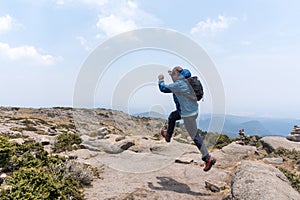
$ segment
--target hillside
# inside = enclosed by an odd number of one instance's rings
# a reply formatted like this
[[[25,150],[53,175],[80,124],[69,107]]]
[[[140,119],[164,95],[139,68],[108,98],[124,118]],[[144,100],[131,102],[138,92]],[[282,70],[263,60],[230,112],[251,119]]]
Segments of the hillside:
[[[194,145],[184,129],[176,127],[175,136],[169,144],[164,141],[159,134],[166,121],[158,118],[135,117],[116,110],[101,109],[41,108],[33,109],[0,107],[0,139],[2,142],[0,146],[1,159],[4,158],[0,167],[0,193],[4,192],[0,199],[13,195],[20,195],[18,197],[30,193],[31,195],[41,195],[42,194],[50,196],[56,194],[57,196],[61,191],[69,195],[61,196],[62,199],[88,199],[89,200],[107,199],[206,199],[207,200],[224,199],[300,199],[299,170],[300,148],[299,143],[291,142],[282,137],[265,137],[258,141],[252,141],[252,145],[240,145],[234,141],[227,141],[221,149],[213,148],[211,149],[213,155],[218,159],[216,165],[206,174],[202,169],[204,164],[201,159],[198,149]],[[59,168],[58,172],[64,171],[62,181],[48,182],[53,175],[47,174],[49,170]],[[71,185],[71,182],[64,182],[69,184],[64,186],[62,185],[64,181],[70,179],[66,174],[74,174],[73,178],[80,181],[79,185]],[[27,177],[21,175],[23,171],[35,180],[41,180],[40,184],[24,179]],[[49,192],[38,185],[44,184],[45,187],[56,188],[57,191],[50,194]],[[9,146],[19,153],[15,155],[6,154]],[[78,187],[77,190],[82,191],[83,198],[80,197],[81,192],[76,193],[73,187]],[[250,123],[251,126],[257,125],[256,121]],[[39,200],[44,198],[43,195],[38,197]],[[206,135],[206,139],[210,137],[210,134]],[[26,182],[26,186],[19,183]],[[17,168],[16,166],[23,166],[23,168]],[[47,153],[40,149],[41,146]],[[39,194],[35,194],[35,191],[39,191]],[[7,199],[15,199],[16,196]],[[22,181],[17,181],[20,177]]]

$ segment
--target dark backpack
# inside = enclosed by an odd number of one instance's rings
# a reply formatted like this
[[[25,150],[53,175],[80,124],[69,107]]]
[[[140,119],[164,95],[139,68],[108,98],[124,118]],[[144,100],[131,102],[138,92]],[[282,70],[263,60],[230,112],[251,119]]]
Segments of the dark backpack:
[[[195,93],[191,95],[193,98],[194,100],[196,96],[197,101],[200,101],[203,97],[204,93],[202,85],[200,81],[197,76],[194,76],[186,79],[189,86],[190,87],[192,92],[193,92]]]

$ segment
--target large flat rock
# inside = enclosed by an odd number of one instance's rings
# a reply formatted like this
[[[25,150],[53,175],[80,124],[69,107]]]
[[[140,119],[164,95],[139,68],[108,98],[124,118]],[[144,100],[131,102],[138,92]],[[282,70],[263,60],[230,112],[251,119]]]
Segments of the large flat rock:
[[[300,194],[291,187],[287,179],[283,173],[275,167],[262,163],[254,161],[244,160],[236,171],[234,176],[232,180],[232,193],[235,198],[241,200],[272,200],[276,199],[285,200],[300,200]]]
[[[249,157],[253,156],[257,150],[257,148],[253,146],[239,145],[234,142],[224,147],[220,150],[213,152],[212,155],[217,158],[217,161],[216,166],[217,166],[224,169],[232,167],[236,165],[237,163],[246,158]]]
[[[284,137],[276,136],[268,136],[264,137],[260,140],[263,144],[264,148],[270,153],[274,151],[278,148],[280,147],[284,148],[288,150],[292,150],[295,149],[296,151],[300,151],[300,142],[295,142],[288,140]]]

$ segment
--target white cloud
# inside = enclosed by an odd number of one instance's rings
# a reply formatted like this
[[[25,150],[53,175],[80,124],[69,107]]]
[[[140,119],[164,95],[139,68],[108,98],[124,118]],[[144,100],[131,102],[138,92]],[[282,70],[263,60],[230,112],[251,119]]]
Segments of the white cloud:
[[[10,15],[6,15],[1,17],[0,18],[0,33],[2,32],[6,32],[11,30],[12,29],[14,25],[14,21],[15,21]]]
[[[136,29],[141,27],[148,26],[157,26],[161,24],[161,22],[158,18],[151,14],[146,12],[140,8],[139,8],[138,4],[132,1],[124,1],[126,2],[116,4],[110,2],[105,6],[101,8],[101,14],[99,15],[99,19],[96,25],[104,34],[107,38],[108,37],[124,32]]]
[[[109,15],[111,16],[105,17],[100,17],[99,21],[98,21],[96,26],[104,31],[107,36],[112,36],[117,34],[135,29],[138,27],[134,21],[130,19],[125,19],[121,17],[117,16],[116,16],[113,14]]]
[[[233,17],[229,17],[221,16],[222,15],[218,16],[218,20],[213,20],[209,18],[205,21],[201,21],[194,26],[191,30],[191,34],[196,34],[198,33],[203,34],[207,34],[211,33],[214,34],[223,30],[228,29],[230,24],[237,20],[237,18]]]
[[[109,1],[107,0],[79,0],[82,2],[88,4],[95,4],[99,6],[101,6],[107,3]]]
[[[86,51],[89,51],[93,49],[87,44],[87,42],[86,38],[82,37],[83,36],[78,36],[77,38],[80,42],[80,43],[84,48]]]
[[[120,33],[130,31],[138,28],[145,27],[156,27],[162,24],[160,19],[151,14],[146,12],[142,9],[139,6],[135,1],[127,0],[118,1],[98,0],[55,0],[57,6],[66,6],[69,4],[79,2],[80,6],[84,5],[88,8],[92,8],[98,12],[98,19],[95,24],[96,32],[93,36],[76,37],[85,50],[90,50],[91,48],[86,44],[91,43],[92,38],[99,40],[103,40]]]
[[[101,6],[107,3],[109,1],[107,0],[75,0],[78,2],[85,4],[94,5]],[[60,6],[62,6],[66,4],[67,3],[72,3],[76,1],[74,0],[56,0],[56,4]]]
[[[9,44],[3,43],[0,42],[0,56],[1,60],[16,61],[24,62],[28,63],[28,62],[35,65],[52,65],[62,60],[62,57],[57,57],[47,54],[43,54],[38,51],[34,46],[28,46],[10,47]]]

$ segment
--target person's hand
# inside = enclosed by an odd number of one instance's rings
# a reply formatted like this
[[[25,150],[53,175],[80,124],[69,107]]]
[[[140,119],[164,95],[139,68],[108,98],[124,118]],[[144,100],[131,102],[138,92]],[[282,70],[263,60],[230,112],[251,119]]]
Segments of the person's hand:
[[[159,74],[158,77],[159,80],[164,79],[164,75],[163,74]]]

